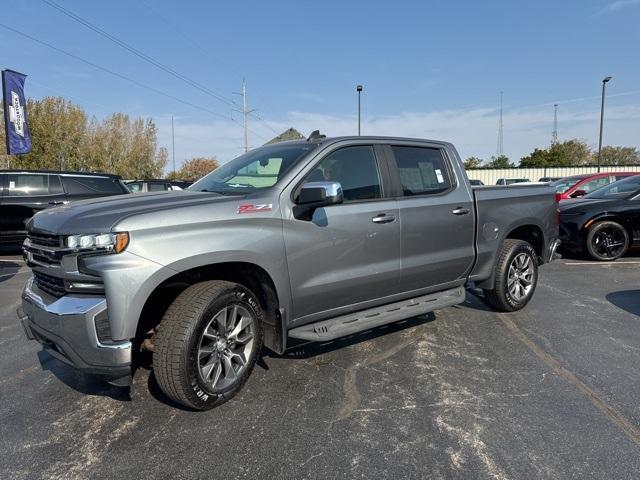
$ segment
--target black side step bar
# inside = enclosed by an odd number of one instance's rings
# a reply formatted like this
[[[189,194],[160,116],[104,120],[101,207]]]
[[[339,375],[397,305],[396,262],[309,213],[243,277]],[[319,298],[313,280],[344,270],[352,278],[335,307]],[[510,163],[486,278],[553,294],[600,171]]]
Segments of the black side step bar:
[[[331,340],[397,321],[418,316],[442,308],[462,303],[465,299],[465,290],[463,286],[452,289],[417,297],[353,313],[348,314],[295,328],[288,332],[290,337],[313,341],[324,341]]]

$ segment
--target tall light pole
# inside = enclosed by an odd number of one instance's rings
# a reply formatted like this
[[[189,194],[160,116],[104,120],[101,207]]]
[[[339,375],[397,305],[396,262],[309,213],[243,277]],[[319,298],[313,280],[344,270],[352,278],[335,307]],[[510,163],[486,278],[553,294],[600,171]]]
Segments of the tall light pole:
[[[361,134],[361,93],[363,89],[363,85],[357,85],[356,89],[358,93],[358,136],[362,135]]]
[[[172,151],[173,171],[174,175],[176,174],[175,153],[175,145],[174,124],[174,118],[172,114],[171,118],[171,122],[172,140]]]
[[[610,76],[606,76],[602,81],[601,111],[600,121],[599,142],[597,162],[597,172],[599,173],[601,169],[601,152],[602,146],[603,128],[604,110],[605,100],[605,96],[606,84],[613,78]]]

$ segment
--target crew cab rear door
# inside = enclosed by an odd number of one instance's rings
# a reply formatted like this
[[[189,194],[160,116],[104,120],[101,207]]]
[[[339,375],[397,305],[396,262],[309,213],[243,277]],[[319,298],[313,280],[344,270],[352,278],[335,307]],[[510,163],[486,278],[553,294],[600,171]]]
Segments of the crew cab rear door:
[[[306,182],[328,181],[341,183],[344,195],[344,203],[316,209],[310,221],[297,219],[285,209],[283,225],[287,260],[293,300],[293,317],[298,324],[366,307],[373,303],[384,302],[384,297],[397,292],[400,268],[400,228],[396,200],[389,196],[388,168],[375,145],[366,144],[336,146],[311,163],[296,180],[293,192],[284,192],[281,204],[292,206],[296,189]]]
[[[444,145],[407,142],[389,145],[385,149],[391,158],[390,172],[398,202],[401,230],[401,259],[402,267],[400,285],[404,292],[437,290],[457,286],[465,282],[475,258],[474,239],[474,209],[470,187],[454,153],[449,151]]]

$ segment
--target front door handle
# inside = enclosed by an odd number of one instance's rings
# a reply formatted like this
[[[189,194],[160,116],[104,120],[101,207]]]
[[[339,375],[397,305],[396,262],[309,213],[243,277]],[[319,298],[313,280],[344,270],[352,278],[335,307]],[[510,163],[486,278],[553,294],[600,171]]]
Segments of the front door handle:
[[[70,203],[67,201],[51,201],[47,204],[54,206],[64,205]]]
[[[372,218],[372,222],[377,224],[381,224],[390,223],[394,221],[395,221],[395,216],[382,213]]]
[[[470,209],[462,207],[458,207],[454,209],[453,208],[452,213],[455,215],[465,215],[469,213],[470,213]]]

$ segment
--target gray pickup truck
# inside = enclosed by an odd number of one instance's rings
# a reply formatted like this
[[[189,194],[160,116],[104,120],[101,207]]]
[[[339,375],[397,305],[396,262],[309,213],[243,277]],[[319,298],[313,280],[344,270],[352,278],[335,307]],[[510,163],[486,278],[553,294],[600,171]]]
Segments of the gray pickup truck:
[[[308,139],[263,146],[225,164],[184,191],[151,193],[78,202],[37,213],[29,222],[23,253],[34,274],[26,285],[18,313],[28,337],[41,343],[52,356],[85,372],[100,375],[113,384],[127,386],[140,351],[152,351],[153,372],[161,389],[173,400],[194,409],[209,409],[231,398],[245,383],[264,345],[277,353],[285,352],[288,338],[326,341],[463,302],[467,286],[482,288],[486,302],[499,311],[515,311],[527,305],[537,285],[538,266],[551,260],[558,243],[557,205],[553,189],[547,186],[471,187],[456,151],[450,143],[403,138],[369,137],[326,138],[315,131]]]

